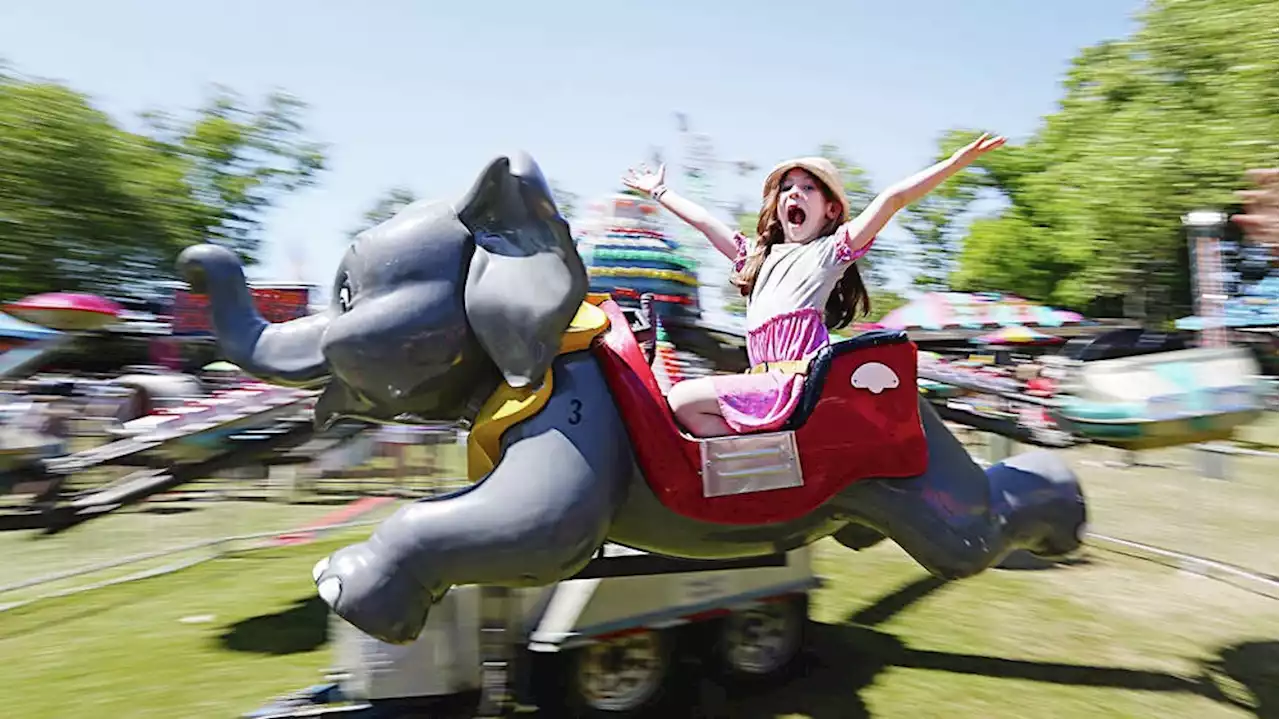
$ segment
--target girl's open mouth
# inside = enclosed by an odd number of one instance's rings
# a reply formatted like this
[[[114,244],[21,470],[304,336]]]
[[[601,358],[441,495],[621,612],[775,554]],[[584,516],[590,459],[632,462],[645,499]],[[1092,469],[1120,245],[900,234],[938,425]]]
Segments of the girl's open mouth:
[[[800,206],[791,206],[786,211],[786,218],[788,223],[795,226],[799,226],[803,224],[806,218],[806,213]]]

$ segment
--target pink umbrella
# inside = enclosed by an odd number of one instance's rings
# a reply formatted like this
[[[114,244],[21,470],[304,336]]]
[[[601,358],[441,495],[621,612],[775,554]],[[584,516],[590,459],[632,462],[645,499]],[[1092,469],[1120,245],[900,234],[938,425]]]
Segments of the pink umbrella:
[[[890,312],[880,320],[880,324],[889,328],[915,330],[945,330],[962,329],[973,330],[991,326],[1004,327],[1023,325],[1050,327],[1086,323],[1085,319],[1077,313],[1037,304],[1015,295],[987,293],[932,292]]]
[[[4,306],[4,310],[9,314],[29,322],[62,331],[83,331],[99,329],[116,321],[124,308],[117,303],[101,296],[81,293],[55,292],[28,296]]]
[[[980,344],[1054,344],[1064,341],[1059,337],[1039,332],[1020,325],[1002,327],[1000,330],[974,338],[972,342]]]

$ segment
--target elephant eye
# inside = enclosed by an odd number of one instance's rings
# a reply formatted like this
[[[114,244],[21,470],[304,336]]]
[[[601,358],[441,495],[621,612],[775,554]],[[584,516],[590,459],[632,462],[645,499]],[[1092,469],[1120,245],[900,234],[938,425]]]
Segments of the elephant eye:
[[[350,310],[351,306],[352,296],[349,280],[344,280],[337,293],[337,301],[341,311],[345,313]]]

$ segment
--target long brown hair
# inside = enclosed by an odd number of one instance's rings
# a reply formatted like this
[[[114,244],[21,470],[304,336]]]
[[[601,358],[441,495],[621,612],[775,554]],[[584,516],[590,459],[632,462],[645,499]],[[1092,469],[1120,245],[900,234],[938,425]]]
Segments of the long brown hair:
[[[782,190],[780,181],[778,187],[765,201],[758,217],[756,232],[758,239],[746,260],[742,270],[733,274],[730,279],[731,283],[738,288],[743,296],[748,296],[752,293],[764,262],[773,246],[785,241],[781,223],[776,214]],[[832,290],[825,305],[824,320],[829,329],[838,329],[849,325],[858,314],[866,314],[870,312],[869,294],[857,268],[856,264],[851,264]],[[843,221],[842,217],[830,219],[817,237],[825,237],[835,232]],[[814,180],[828,202],[837,202],[829,186],[806,171]]]

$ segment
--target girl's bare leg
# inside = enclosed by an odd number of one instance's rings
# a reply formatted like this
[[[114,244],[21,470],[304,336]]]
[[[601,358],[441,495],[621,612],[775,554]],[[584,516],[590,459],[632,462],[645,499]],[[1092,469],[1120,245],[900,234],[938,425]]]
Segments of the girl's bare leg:
[[[699,437],[726,436],[735,433],[722,417],[714,386],[710,378],[698,378],[681,382],[673,386],[668,394],[667,399],[677,419],[689,433]]]

